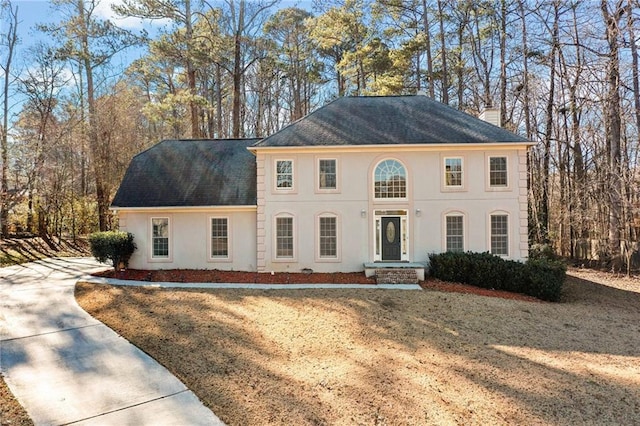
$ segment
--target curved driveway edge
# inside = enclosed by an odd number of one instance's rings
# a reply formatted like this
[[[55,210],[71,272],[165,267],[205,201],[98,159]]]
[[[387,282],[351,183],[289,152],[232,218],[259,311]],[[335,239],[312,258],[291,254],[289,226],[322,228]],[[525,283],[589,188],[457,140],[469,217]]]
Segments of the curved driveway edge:
[[[0,269],[0,371],[13,394],[24,407],[36,425],[224,425],[211,410],[205,407],[191,391],[165,368],[112,330],[89,315],[77,305],[74,296],[74,288],[77,280],[105,266],[90,258],[51,258],[35,262]]]

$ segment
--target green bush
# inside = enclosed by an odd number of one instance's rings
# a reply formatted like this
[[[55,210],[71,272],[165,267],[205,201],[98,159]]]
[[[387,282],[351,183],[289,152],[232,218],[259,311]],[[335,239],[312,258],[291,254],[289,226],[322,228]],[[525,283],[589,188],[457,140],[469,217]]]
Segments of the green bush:
[[[100,262],[105,263],[108,259],[116,269],[121,263],[126,267],[131,256],[136,248],[133,235],[130,233],[119,231],[107,231],[105,232],[97,232],[90,235],[89,239],[92,255]]]
[[[431,275],[441,280],[464,283],[484,288],[509,291],[527,294],[548,301],[555,301],[559,300],[566,274],[566,267],[560,262],[543,258],[531,259],[525,263],[502,259],[489,253],[476,253],[472,252],[460,253],[446,252],[448,253],[434,254],[429,255]]]
[[[552,301],[558,301],[561,295],[562,287],[566,277],[566,268],[564,264],[558,261],[547,260],[543,259],[529,259],[525,265],[525,271],[524,276],[527,288],[525,293],[543,300]]]

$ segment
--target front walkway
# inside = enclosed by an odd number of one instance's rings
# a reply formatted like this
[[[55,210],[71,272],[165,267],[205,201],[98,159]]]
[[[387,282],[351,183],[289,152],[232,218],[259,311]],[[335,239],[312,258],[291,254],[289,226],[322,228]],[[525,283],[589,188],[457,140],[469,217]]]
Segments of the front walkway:
[[[54,258],[0,269],[0,370],[10,389],[37,425],[224,425],[183,383],[143,352],[82,310],[75,301],[74,288],[76,281],[91,271],[104,268],[93,260],[85,258]]]

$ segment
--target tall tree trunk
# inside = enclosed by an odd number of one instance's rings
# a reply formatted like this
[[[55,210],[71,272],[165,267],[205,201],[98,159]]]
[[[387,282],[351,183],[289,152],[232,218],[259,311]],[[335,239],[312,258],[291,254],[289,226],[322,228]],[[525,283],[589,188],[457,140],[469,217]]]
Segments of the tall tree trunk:
[[[628,29],[632,63],[632,78],[634,106],[634,114],[637,133],[640,135],[640,96],[639,67],[638,51],[636,42],[635,27],[634,29],[635,21],[633,15],[634,7],[638,7],[637,0],[628,0],[627,10],[628,16]],[[640,145],[640,138],[639,136],[638,144]]]
[[[444,104],[449,104],[449,96],[448,92],[449,88],[449,83],[447,62],[446,39],[444,31],[444,14],[442,0],[438,0],[439,23],[440,31],[441,52],[442,70],[442,95],[441,99]]]
[[[528,59],[528,44],[527,21],[526,14],[524,8],[524,0],[520,0],[518,4],[521,19],[521,23],[523,58],[523,78],[521,91],[523,95],[523,111],[525,122],[526,135],[527,139],[532,140],[534,135],[531,122],[530,101],[530,93]]]
[[[427,75],[429,90],[428,92],[431,99],[435,99],[434,78],[433,65],[433,61],[431,47],[431,39],[427,0],[422,0],[423,14],[422,18],[423,22],[425,39],[425,46],[427,65]]]
[[[499,38],[500,42],[500,104],[500,126],[503,128],[507,119],[506,100],[507,81],[506,62],[506,50],[507,28],[507,7],[506,0],[501,0],[500,3],[501,8],[500,27],[500,34]]]
[[[191,138],[199,138],[202,136],[199,124],[199,109],[194,98],[197,94],[196,87],[196,71],[193,65],[192,53],[191,50],[193,42],[193,30],[192,25],[191,0],[185,0],[185,29],[187,46],[186,59],[186,65],[187,81],[190,97],[189,104],[191,120]]]
[[[619,21],[624,13],[623,0],[618,1],[612,13],[609,12],[608,0],[601,0],[601,8],[606,27],[606,37],[608,48],[607,57],[607,76],[608,90],[604,113],[605,117],[606,138],[609,155],[609,196],[610,200],[609,219],[609,249],[611,257],[617,257],[620,253],[621,224],[622,214],[622,171],[620,166],[621,158],[621,127],[619,57],[618,47]]]
[[[1,189],[0,210],[0,236],[5,239],[8,235],[8,210],[9,212],[8,199],[8,125],[9,103],[10,74],[13,55],[15,46],[17,42],[18,6],[14,10],[10,1],[6,6],[9,12],[9,23],[6,35],[7,54],[6,61],[2,66],[4,73],[3,100],[3,120],[0,131],[1,156],[2,160],[1,178],[0,191]]]
[[[94,176],[96,187],[96,198],[98,211],[99,227],[100,231],[108,231],[109,223],[108,219],[109,193],[107,189],[105,175],[107,172],[107,166],[103,152],[107,152],[110,147],[102,146],[98,129],[96,104],[91,59],[88,40],[88,31],[85,13],[84,0],[78,0],[77,6],[78,10],[79,26],[81,34],[80,37],[81,48],[87,88],[87,99],[89,126],[89,145],[93,159]]]
[[[538,227],[538,237],[542,243],[549,243],[549,238],[548,234],[549,228],[549,200],[550,178],[550,167],[551,145],[553,129],[553,109],[555,101],[556,58],[559,47],[559,0],[554,1],[554,20],[552,30],[552,47],[549,59],[550,74],[549,77],[549,95],[546,107],[546,120],[545,127],[542,178],[542,194],[539,208]]]
[[[238,18],[236,30],[234,36],[234,56],[233,81],[232,130],[232,137],[236,138],[240,138],[241,106],[241,96],[243,68],[241,52],[242,34],[244,26],[245,0],[240,0],[239,5]]]
[[[223,122],[222,117],[223,113],[222,102],[222,69],[221,65],[217,63],[215,66],[216,74],[216,87],[215,91],[216,95],[216,138],[222,138],[227,136],[225,131],[223,135]]]
[[[457,37],[458,35],[458,46],[456,70],[457,74],[457,108],[463,110],[464,110],[464,91],[466,87],[464,80],[464,68],[463,51],[463,47],[465,43],[464,38],[464,31],[467,24],[466,21],[461,21],[458,26]]]
[[[575,236],[579,239],[586,239],[588,236],[588,227],[586,223],[587,199],[586,189],[587,181],[581,140],[580,117],[578,105],[578,89],[583,69],[583,56],[576,12],[575,7],[573,10],[573,30],[575,39],[576,51],[576,55],[575,74],[572,82],[570,82],[569,99],[569,107],[571,115],[571,120],[572,148],[574,163],[574,190],[578,208],[578,217],[571,217],[572,223],[576,223],[577,229]],[[576,242],[572,240],[572,247],[574,247]]]

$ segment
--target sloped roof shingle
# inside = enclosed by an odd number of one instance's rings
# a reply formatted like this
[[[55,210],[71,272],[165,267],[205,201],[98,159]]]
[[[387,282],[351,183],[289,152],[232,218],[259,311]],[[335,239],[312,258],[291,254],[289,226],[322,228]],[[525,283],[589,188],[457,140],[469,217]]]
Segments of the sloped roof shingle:
[[[160,207],[256,205],[256,157],[246,149],[260,139],[246,139],[230,140],[166,140],[133,157],[112,203],[112,207]]]
[[[405,96],[342,97],[322,107],[278,132],[258,142],[254,147],[315,146],[401,144],[442,144],[451,143],[528,142],[525,138],[422,95]]]

